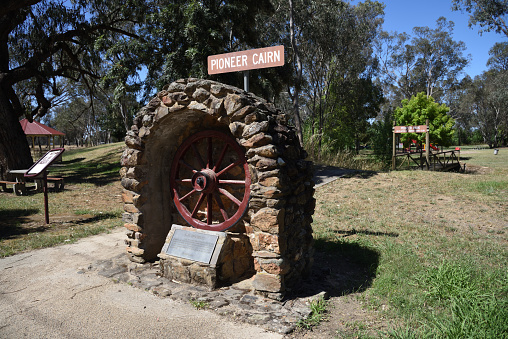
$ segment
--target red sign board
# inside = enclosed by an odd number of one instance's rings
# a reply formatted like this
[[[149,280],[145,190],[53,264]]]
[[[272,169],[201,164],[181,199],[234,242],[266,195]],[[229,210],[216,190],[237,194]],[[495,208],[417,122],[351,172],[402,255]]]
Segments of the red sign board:
[[[208,56],[208,75],[232,72],[281,66],[284,66],[284,45],[250,50],[216,55]]]
[[[426,133],[428,130],[426,125],[419,125],[415,126],[394,126],[394,133]]]

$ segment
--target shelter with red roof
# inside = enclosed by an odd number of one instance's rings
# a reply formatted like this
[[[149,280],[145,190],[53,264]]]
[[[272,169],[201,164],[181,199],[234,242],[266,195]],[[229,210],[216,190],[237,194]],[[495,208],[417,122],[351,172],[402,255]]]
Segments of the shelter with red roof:
[[[32,141],[32,148],[34,148],[35,142],[35,137],[42,137],[47,138],[48,142],[47,145],[54,144],[55,137],[60,137],[60,143],[63,147],[63,142],[65,134],[57,130],[36,121],[30,122],[26,119],[20,121],[21,126],[27,137],[31,137]]]

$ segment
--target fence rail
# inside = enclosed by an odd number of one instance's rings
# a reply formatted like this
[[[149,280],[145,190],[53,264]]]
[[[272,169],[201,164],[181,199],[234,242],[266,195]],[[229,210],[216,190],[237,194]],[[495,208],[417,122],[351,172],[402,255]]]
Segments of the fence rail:
[[[460,161],[460,151],[454,150],[430,153],[428,162],[424,150],[419,151],[402,153],[394,155],[396,167],[394,168],[402,168],[406,163],[409,168],[416,166],[417,169],[439,171],[463,171]],[[404,158],[400,164],[397,164],[397,158]]]

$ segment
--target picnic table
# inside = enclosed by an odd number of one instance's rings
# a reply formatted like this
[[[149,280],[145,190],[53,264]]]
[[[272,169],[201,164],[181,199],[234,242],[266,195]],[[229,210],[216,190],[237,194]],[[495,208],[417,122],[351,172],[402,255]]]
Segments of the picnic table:
[[[29,169],[21,169],[19,170],[10,170],[9,173],[14,180],[0,180],[0,187],[3,191],[7,191],[7,185],[12,185],[13,191],[16,195],[26,195],[27,188],[33,188],[37,192],[41,192],[43,189],[43,177],[26,178],[25,175]],[[47,177],[47,182],[54,182],[54,190],[63,190],[64,186],[64,179],[56,177]],[[30,187],[25,186],[29,180],[33,181],[35,185]]]

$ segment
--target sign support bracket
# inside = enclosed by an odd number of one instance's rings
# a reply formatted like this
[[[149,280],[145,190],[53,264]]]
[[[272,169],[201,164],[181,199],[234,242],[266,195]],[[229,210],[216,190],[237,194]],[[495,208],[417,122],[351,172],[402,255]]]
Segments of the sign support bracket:
[[[244,89],[247,93],[248,92],[250,91],[249,86],[249,70],[245,70],[244,72],[243,70]]]

